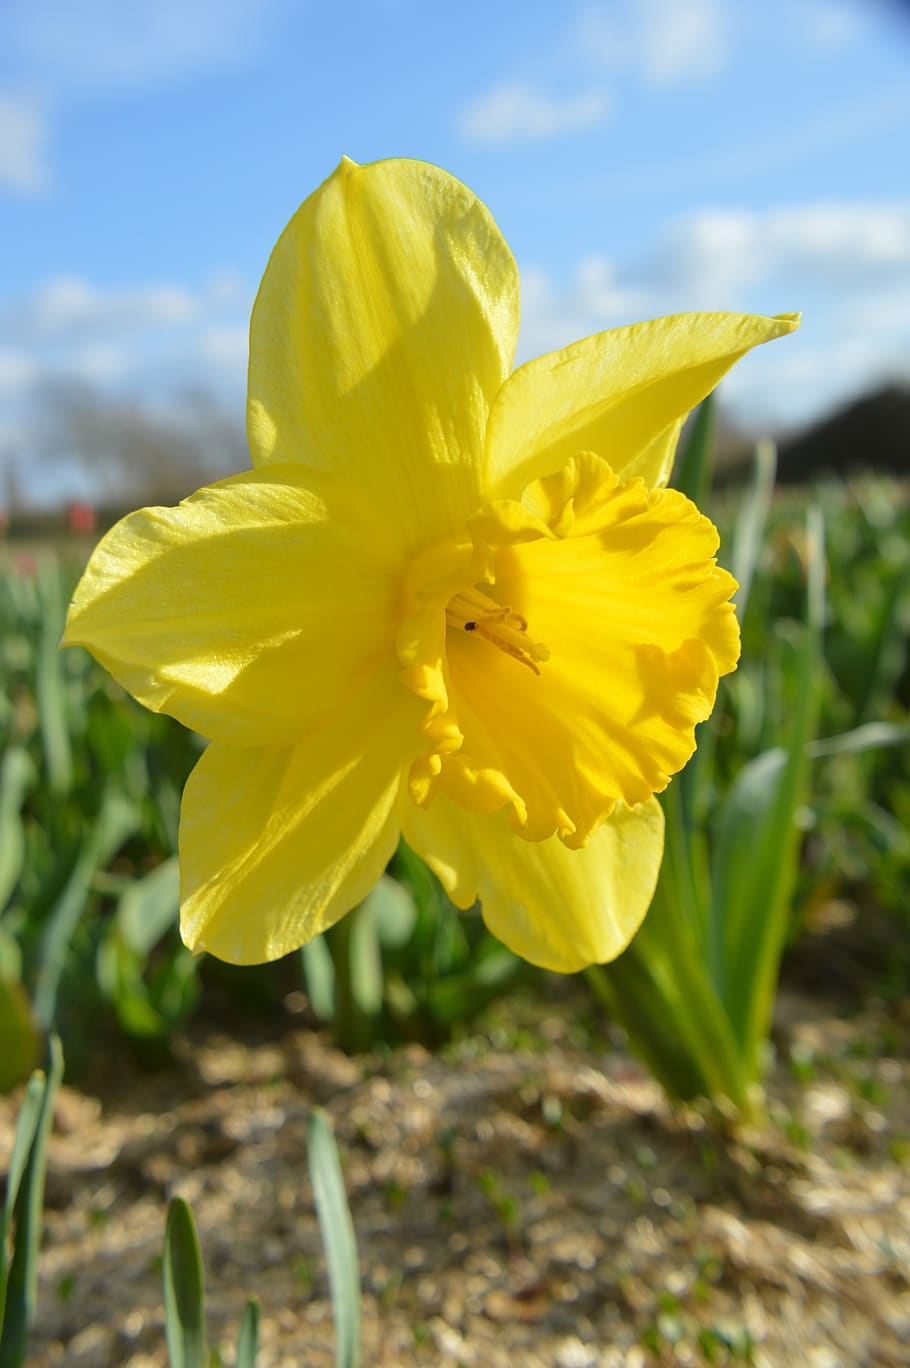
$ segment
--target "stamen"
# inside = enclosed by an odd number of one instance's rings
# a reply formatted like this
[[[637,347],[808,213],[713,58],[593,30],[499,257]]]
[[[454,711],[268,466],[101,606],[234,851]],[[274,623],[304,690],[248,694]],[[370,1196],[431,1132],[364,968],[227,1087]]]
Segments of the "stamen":
[[[472,588],[455,595],[448,605],[446,613],[448,625],[479,635],[505,653],[531,669],[536,675],[541,674],[537,663],[549,660],[549,650],[544,644],[533,641],[528,635],[528,623],[524,616],[514,611],[511,607],[498,604],[477,588]]]

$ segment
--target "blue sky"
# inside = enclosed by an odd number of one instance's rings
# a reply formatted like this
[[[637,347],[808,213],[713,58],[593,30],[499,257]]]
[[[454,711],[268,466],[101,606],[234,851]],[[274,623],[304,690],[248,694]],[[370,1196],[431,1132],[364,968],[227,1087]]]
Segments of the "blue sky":
[[[466,182],[488,202],[516,255],[523,277],[523,357],[637,318],[697,308],[804,312],[803,332],[747,358],[724,386],[732,414],[753,425],[798,424],[881,379],[910,373],[910,5],[880,0],[586,0],[578,4],[380,0],[332,4],[285,0],[1,0],[0,28],[0,459],[25,460],[46,382],[72,380],[161,409],[187,384],[205,386],[236,414],[242,413],[247,315],[270,249],[291,212],[345,154],[361,162],[398,154],[439,162]]]

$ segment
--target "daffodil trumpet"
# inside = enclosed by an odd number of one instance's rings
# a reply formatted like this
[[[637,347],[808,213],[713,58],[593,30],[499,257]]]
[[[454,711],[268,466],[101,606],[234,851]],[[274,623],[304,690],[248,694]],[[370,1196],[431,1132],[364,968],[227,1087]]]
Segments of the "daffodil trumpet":
[[[565,972],[616,957],[642,922],[655,886],[664,842],[659,793],[694,751],[694,727],[712,711],[719,677],[734,668],[740,651],[731,576],[716,565],[717,531],[686,497],[666,487],[683,419],[747,350],[796,328],[796,315],[687,314],[607,331],[513,369],[520,300],[516,265],[487,208],[456,179],[434,166],[400,159],[360,166],[347,159],[295,214],[272,253],[254,306],[250,334],[248,432],[253,469],[199,490],[175,508],[147,508],[122,519],[98,545],[73,598],[63,641],[86,646],[130,694],[209,738],[182,798],[180,837],[182,935],[189,946],[241,964],[273,959],[298,947],[362,901],[404,835],[463,909],[479,900],[490,930],[528,961]]]

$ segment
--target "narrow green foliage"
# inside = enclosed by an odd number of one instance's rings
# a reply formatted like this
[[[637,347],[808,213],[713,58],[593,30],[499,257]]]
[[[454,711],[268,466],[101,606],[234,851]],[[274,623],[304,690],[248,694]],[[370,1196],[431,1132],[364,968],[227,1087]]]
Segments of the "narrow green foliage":
[[[744,619],[754,578],[759,565],[774,489],[777,458],[774,443],[762,440],[756,447],[754,476],[746,497],[741,500],[736,521],[733,544],[732,572],[739,585],[735,600],[740,621]]]
[[[246,1304],[242,1318],[238,1338],[235,1362],[235,1368],[255,1368],[259,1345],[260,1309],[259,1300],[252,1296]]]
[[[695,502],[699,507],[703,507],[711,486],[713,465],[715,418],[715,400],[710,394],[698,408],[691,423],[691,428],[680,454],[673,481],[675,487]]]
[[[53,1117],[55,1095],[63,1074],[63,1053],[59,1040],[53,1035],[48,1042],[48,1066],[46,1071],[36,1071],[27,1084],[19,1114],[9,1169],[0,1237],[0,1368],[17,1368],[25,1362],[28,1331],[34,1314],[37,1292],[37,1265],[42,1221],[48,1138]],[[8,1255],[10,1235],[12,1239],[12,1257]]]
[[[84,907],[95,872],[104,868],[139,823],[136,809],[115,784],[109,782],[104,789],[99,813],[91,830],[78,849],[65,887],[49,913],[42,938],[40,958],[35,987],[35,1013],[40,1024],[46,1028],[54,1021],[57,992],[66,954],[76,925]]]
[[[130,916],[121,902],[134,882],[144,887],[155,866],[174,854],[180,789],[201,743],[175,723],[137,707],[83,651],[60,651],[59,637],[76,568],[45,550],[35,560],[6,558],[0,546],[0,954],[0,976],[19,981],[32,1001],[40,1025],[65,1030],[70,1071],[93,1045],[105,998],[128,1035],[165,1040],[192,1005],[192,984],[198,972],[187,953],[180,953],[176,930],[176,897],[142,897],[142,908]]]
[[[25,747],[13,744],[5,751],[0,768],[0,914],[6,906],[21,876],[25,858],[25,834],[22,819],[22,808],[28,791],[36,777],[35,768]]]
[[[316,1208],[326,1254],[336,1333],[335,1368],[358,1368],[360,1360],[360,1286],[356,1242],[334,1135],[323,1111],[311,1111],[308,1134],[308,1163]],[[175,1196],[168,1205],[162,1270],[166,1336],[170,1368],[207,1368],[209,1361],[206,1335],[204,1273],[200,1245],[191,1209],[185,1200]],[[259,1348],[260,1310],[258,1299],[252,1296],[246,1302],[238,1334],[235,1368],[255,1368]],[[18,1368],[18,1361],[10,1360],[10,1368]],[[8,1367],[0,1358],[0,1368]]]
[[[207,1368],[204,1280],[201,1253],[195,1224],[189,1204],[182,1198],[174,1197],[169,1204],[164,1244],[163,1278],[166,1336],[171,1368]]]
[[[30,1001],[21,984],[14,979],[5,977],[0,969],[0,1040],[2,1044],[0,1055],[0,1093],[9,1092],[27,1078],[38,1062],[41,1045],[41,1038],[34,1022]]]
[[[41,564],[37,580],[42,612],[37,664],[36,687],[39,719],[46,771],[51,792],[59,798],[68,794],[73,785],[73,757],[66,703],[65,681],[59,643],[63,628],[65,600],[61,583],[59,565],[47,557]]]
[[[334,1020],[336,1007],[335,984],[335,969],[332,956],[326,937],[321,934],[305,944],[300,951],[304,981],[312,1009],[319,1020],[327,1023]]]
[[[780,959],[788,931],[801,842],[799,816],[806,799],[813,741],[818,721],[824,603],[824,555],[821,517],[811,511],[805,538],[806,577],[802,630],[794,642],[787,674],[787,730],[779,744],[746,760],[722,797],[717,792],[717,722],[702,726],[697,756],[663,796],[666,825],[665,854],[659,882],[648,918],[628,950],[616,963],[587,973],[594,992],[628,1031],[631,1042],[672,1097],[708,1096],[748,1115],[757,1105]],[[739,519],[734,559],[741,577],[740,612],[744,611],[759,560],[773,477],[773,450],[764,447],[758,454],[753,489],[743,501],[750,511]],[[684,479],[697,481],[705,463],[702,452],[682,464]],[[701,441],[697,424],[691,441]]]
[[[418,1039],[432,1045],[446,1038],[458,1025],[471,1019],[521,978],[531,978],[535,972],[489,935],[479,917],[467,917],[454,908],[430,870],[402,842],[391,867],[361,905],[328,932],[301,948],[301,963],[310,1004],[320,1021],[330,1024],[342,1048],[355,1052],[370,1049],[382,1040]]]
[[[326,1255],[332,1299],[336,1341],[335,1352],[335,1368],[358,1368],[360,1361],[360,1278],[355,1234],[346,1195],[338,1151],[329,1122],[324,1112],[314,1108],[310,1114],[308,1134],[308,1163],[316,1208]]]

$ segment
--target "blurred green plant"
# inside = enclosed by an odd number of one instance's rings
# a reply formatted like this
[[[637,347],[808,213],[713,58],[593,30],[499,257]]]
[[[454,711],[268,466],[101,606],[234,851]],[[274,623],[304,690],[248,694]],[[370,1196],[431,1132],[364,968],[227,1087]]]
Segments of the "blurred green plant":
[[[327,1114],[315,1107],[310,1113],[307,1152],[309,1172],[326,1258],[331,1292],[335,1333],[335,1368],[360,1368],[360,1278],[356,1239],[336,1143]]]
[[[589,983],[671,1098],[709,1097],[745,1116],[759,1113],[774,999],[782,954],[794,927],[794,903],[804,898],[804,833],[822,831],[835,849],[845,813],[819,769],[837,760],[863,766],[867,781],[892,748],[905,750],[910,731],[905,716],[871,723],[867,720],[890,698],[902,666],[897,616],[906,609],[907,571],[901,566],[874,602],[874,629],[864,636],[862,668],[843,681],[825,657],[831,639],[843,642],[842,619],[826,615],[825,507],[831,497],[801,503],[802,524],[778,524],[770,545],[778,563],[766,564],[775,467],[774,447],[760,443],[750,484],[740,493],[727,562],[741,585],[735,601],[743,630],[743,655],[739,670],[722,685],[722,704],[700,730],[697,754],[662,797],[667,827],[665,858],[653,903],[642,929],[618,962],[586,971]],[[681,461],[676,484],[702,501],[711,479],[711,404],[701,408]],[[844,541],[829,537],[828,581],[834,585],[837,606],[849,581]],[[851,790],[853,820],[867,821],[875,803],[868,782]],[[839,726],[849,729],[818,742],[817,733]],[[815,890],[823,876],[817,863],[812,872]],[[833,859],[826,847],[822,865]]]
[[[0,1025],[11,1044],[0,1070],[0,1089],[12,1088],[29,1074],[43,1033],[53,1024],[65,1035],[71,1066],[77,1074],[106,1015],[147,1058],[156,1059],[199,1001],[201,972],[249,1011],[265,1001],[271,1009],[302,980],[300,956],[290,956],[292,964],[233,972],[187,953],[176,932],[179,878],[176,854],[180,793],[204,743],[170,719],[139,708],[84,652],[57,650],[69,592],[79,570],[45,549],[32,558],[9,558],[0,575],[0,677],[6,685],[0,704]],[[352,1051],[403,1038],[437,1044],[510,986],[526,969],[484,930],[480,918],[460,915],[423,865],[403,847],[386,878],[353,917],[306,949],[301,966],[314,1014]]]
[[[203,1264],[196,1226],[190,1206],[183,1198],[173,1197],[168,1205],[162,1269],[166,1338],[170,1368],[209,1368],[210,1360],[207,1342]],[[242,1316],[234,1362],[237,1368],[255,1368],[259,1345],[260,1308],[256,1297],[247,1300]]]
[[[406,1040],[439,1045],[516,984],[538,985],[542,978],[488,935],[478,914],[459,914],[429,871],[402,845],[384,879],[354,915],[280,965],[235,970],[188,954],[177,937],[177,828],[181,789],[203,743],[171,720],[137,707],[84,652],[56,650],[68,594],[79,568],[48,548],[28,560],[7,547],[0,554],[0,960],[0,1028],[8,1045],[0,1070],[0,1089],[27,1078],[51,1026],[64,1034],[71,1076],[91,1059],[100,1026],[114,1026],[145,1058],[158,1059],[199,1000],[201,984],[236,1016],[278,1008],[288,992],[304,987],[312,1013],[350,1051]],[[842,896],[890,921],[893,943],[881,960],[882,990],[900,994],[910,988],[910,659],[910,505],[905,490],[885,479],[824,482],[811,495],[827,530],[827,599],[823,617],[807,618],[807,571],[818,550],[818,515],[806,524],[807,491],[774,491],[774,449],[763,445],[746,490],[716,497],[715,519],[726,532],[723,559],[738,577],[744,653],[737,673],[723,682],[716,715],[700,729],[697,757],[667,792],[667,857],[655,907],[640,939],[618,967],[590,978],[605,1001],[620,981],[677,1000],[682,973],[700,1006],[682,1036],[702,1035],[703,1065],[679,1067],[682,1092],[729,1088],[736,1058],[722,1015],[705,1036],[718,991],[737,994],[737,958],[760,952],[755,1001],[738,1000],[740,1040],[754,1077],[781,946],[818,922],[832,898]],[[683,452],[678,483],[704,503],[710,490],[711,409],[704,407]],[[677,969],[660,929],[668,900],[686,915],[677,954],[701,968]],[[655,1048],[691,1051],[674,1027]],[[659,1036],[659,1020],[640,998],[638,1010]],[[650,969],[643,952],[658,940]],[[783,898],[790,911],[769,912]]]
[[[47,1069],[34,1070],[24,1089],[18,1113],[0,1223],[0,1368],[21,1368],[26,1361],[29,1330],[35,1314],[47,1151],[57,1089],[63,1076],[63,1051],[57,1036],[49,1037]],[[331,1291],[336,1342],[335,1368],[358,1368],[360,1361],[360,1276],[355,1235],[336,1143],[328,1117],[321,1109],[310,1111],[307,1148],[308,1167],[325,1254]],[[166,1341],[171,1368],[209,1368],[210,1360],[206,1328],[204,1276],[200,1244],[190,1204],[176,1196],[168,1204],[162,1265]],[[255,1368],[259,1347],[260,1307],[256,1297],[248,1298],[242,1315],[234,1361],[237,1368]]]
[[[191,958],[172,934],[177,909],[173,864],[162,875],[156,867],[174,856],[181,786],[201,747],[197,737],[134,705],[82,652],[61,653],[57,646],[74,573],[49,551],[5,565],[0,581],[0,677],[5,685],[0,706],[0,978],[4,986],[0,999],[8,1016],[15,1010],[20,1037],[58,1027],[66,1037],[68,1054],[77,1061],[94,1037],[99,1007],[111,1009],[124,1033],[152,1044],[163,1044],[194,1004],[195,980]],[[9,1088],[26,1076],[26,1053],[19,1068],[9,1069],[0,1082]]]
[[[308,1167],[326,1260],[333,1308],[336,1368],[360,1368],[360,1277],[355,1235],[336,1143],[328,1117],[320,1108],[310,1112],[307,1147]],[[170,1368],[208,1368],[210,1357],[207,1341],[203,1261],[197,1231],[189,1202],[174,1196],[168,1206],[162,1269],[166,1335]],[[241,1321],[235,1357],[236,1368],[255,1368],[259,1346],[260,1307],[254,1296],[247,1301]]]
[[[380,1041],[413,1040],[436,1046],[519,981],[530,981],[539,974],[487,932],[479,915],[458,912],[426,865],[402,842],[387,873],[362,904],[324,936],[305,945],[301,952],[307,993],[319,1019],[330,1025],[343,1048],[353,1051],[366,1049]]]
[[[19,1110],[6,1182],[6,1190],[0,1226],[0,1368],[19,1368],[26,1360],[28,1332],[34,1315],[37,1292],[37,1267],[42,1221],[48,1138],[52,1122],[55,1096],[63,1073],[63,1052],[58,1038],[52,1035],[47,1043],[47,1069],[36,1069],[28,1079]]]

